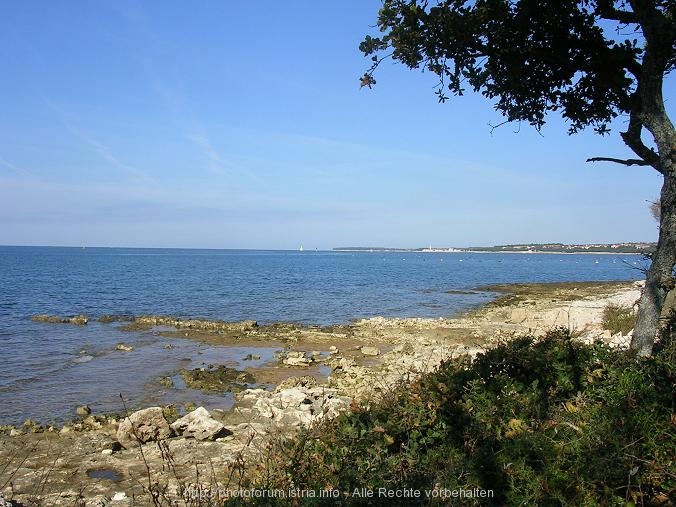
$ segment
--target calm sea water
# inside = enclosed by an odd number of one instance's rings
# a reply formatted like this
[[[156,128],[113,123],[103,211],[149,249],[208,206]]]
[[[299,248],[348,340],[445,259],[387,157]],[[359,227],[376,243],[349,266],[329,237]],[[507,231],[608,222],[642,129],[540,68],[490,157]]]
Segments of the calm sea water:
[[[213,408],[230,406],[232,400],[220,396],[204,395],[193,391],[161,388],[156,379],[186,367],[192,368],[211,363],[243,367],[242,359],[251,349],[206,346],[186,340],[157,338],[152,332],[123,333],[114,326],[92,322],[84,327],[31,322],[30,317],[36,314],[72,315],[85,314],[94,319],[106,314],[162,314],[230,320],[255,319],[261,323],[279,321],[326,324],[373,316],[448,316],[490,300],[495,295],[484,293],[448,294],[494,283],[612,280],[639,279],[644,261],[638,256],[603,255],[323,252],[159,249],[17,247],[0,247],[0,345],[4,364],[0,376],[0,424],[17,423],[29,417],[45,422],[62,422],[72,417],[76,404],[88,403],[95,412],[119,411],[121,391],[132,407],[158,403],[197,401]],[[130,354],[115,350],[115,345],[122,341],[136,347]],[[271,358],[275,349],[258,350],[263,362]]]

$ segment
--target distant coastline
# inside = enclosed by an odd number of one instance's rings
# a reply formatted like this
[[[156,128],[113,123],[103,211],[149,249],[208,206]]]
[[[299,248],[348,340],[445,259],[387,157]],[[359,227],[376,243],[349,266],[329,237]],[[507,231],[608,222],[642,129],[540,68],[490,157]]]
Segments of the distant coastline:
[[[339,247],[333,248],[334,251],[345,252],[410,252],[433,253],[506,253],[539,254],[547,253],[556,254],[646,254],[654,250],[656,243],[636,242],[601,244],[578,244],[568,245],[559,243],[537,244],[522,244],[500,245],[485,247],[466,247],[462,248],[450,247],[398,248],[378,247]]]

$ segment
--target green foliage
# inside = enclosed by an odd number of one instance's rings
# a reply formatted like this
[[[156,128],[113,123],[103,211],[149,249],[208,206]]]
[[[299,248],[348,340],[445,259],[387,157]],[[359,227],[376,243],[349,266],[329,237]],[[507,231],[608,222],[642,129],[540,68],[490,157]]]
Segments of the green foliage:
[[[366,410],[358,407],[273,450],[252,480],[252,486],[263,488],[339,489],[348,505],[357,501],[347,496],[357,487],[422,490],[480,488],[494,491],[494,497],[456,500],[458,505],[590,505],[667,504],[676,500],[676,416],[674,412],[674,386],[676,369],[672,344],[664,342],[655,356],[638,363],[631,355],[609,349],[602,344],[584,345],[571,341],[569,333],[559,328],[540,340],[526,337],[506,343],[477,356],[473,363],[466,359],[448,360],[435,372],[392,391],[381,403]],[[423,493],[422,504],[452,504],[452,500],[428,499]],[[298,504],[314,505],[312,498]]]
[[[634,328],[635,322],[635,317],[632,308],[613,304],[608,304],[604,309],[602,316],[602,324],[604,328],[609,330],[614,334],[620,332],[624,335],[626,335]]]
[[[643,52],[635,31],[628,30],[625,37],[608,37],[600,23],[616,22],[617,10],[611,7],[612,2],[591,1],[527,0],[508,2],[501,0],[485,0],[471,3],[454,0],[431,2],[412,0],[385,0],[378,16],[381,37],[366,36],[359,49],[375,62],[368,77],[386,53],[411,68],[423,67],[441,77],[437,94],[441,103],[447,99],[446,92],[461,96],[466,85],[496,101],[496,108],[510,120],[524,120],[540,129],[547,112],[558,111],[569,121],[573,132],[590,125],[602,133],[607,132],[607,124],[620,112],[627,113],[631,109],[633,77]],[[632,12],[625,12],[627,24],[636,25],[639,18]]]

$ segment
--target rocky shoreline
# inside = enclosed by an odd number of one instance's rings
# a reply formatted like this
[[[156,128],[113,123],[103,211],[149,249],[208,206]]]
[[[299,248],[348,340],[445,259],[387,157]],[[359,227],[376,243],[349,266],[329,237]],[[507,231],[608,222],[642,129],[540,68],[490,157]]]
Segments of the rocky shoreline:
[[[245,465],[264,453],[268,442],[355,407],[365,408],[397,384],[410,381],[450,357],[473,356],[496,342],[526,333],[538,335],[555,326],[568,326],[581,341],[601,340],[615,347],[627,347],[631,338],[602,329],[601,314],[608,303],[632,307],[640,296],[641,282],[602,282],[493,286],[485,289],[504,294],[488,305],[454,319],[389,319],[378,317],[330,327],[275,324],[260,327],[253,320],[234,323],[158,316],[130,317],[105,317],[131,330],[163,327],[161,334],[215,344],[283,344],[284,352],[275,364],[233,372],[221,365],[182,375],[185,381],[198,383],[198,388],[223,392],[229,389],[228,378],[237,384],[234,407],[230,410],[196,408],[182,417],[169,407],[149,407],[123,418],[89,413],[83,407],[77,420],[58,429],[29,422],[20,427],[0,427],[0,476],[0,494],[8,501],[30,504],[127,505],[149,499],[149,489],[166,499],[178,499],[184,489],[199,485],[209,488],[236,488],[234,481]],[[82,315],[73,321],[60,317],[40,316],[41,321],[85,325]],[[254,377],[259,384],[275,385],[274,390],[247,387]]]

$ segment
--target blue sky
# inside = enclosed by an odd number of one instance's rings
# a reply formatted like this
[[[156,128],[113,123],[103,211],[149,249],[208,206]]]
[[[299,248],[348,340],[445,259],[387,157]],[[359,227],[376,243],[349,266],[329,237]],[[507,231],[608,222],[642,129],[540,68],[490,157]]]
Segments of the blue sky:
[[[373,90],[359,89],[359,77],[369,65],[357,46],[375,21],[380,1],[207,2],[115,1],[60,2],[8,0],[0,5],[0,52],[3,74],[0,84],[0,244],[232,248],[328,249],[337,246],[463,246],[529,242],[583,243],[656,240],[657,228],[645,202],[658,196],[661,179],[653,169],[584,162],[590,156],[630,157],[616,132],[603,138],[588,132],[568,137],[564,123],[554,116],[540,135],[528,126],[504,126],[492,132],[488,124],[502,121],[489,102],[471,93],[440,106],[434,94],[435,77],[394,65],[383,65]],[[667,107],[675,95],[672,80],[667,86]]]

